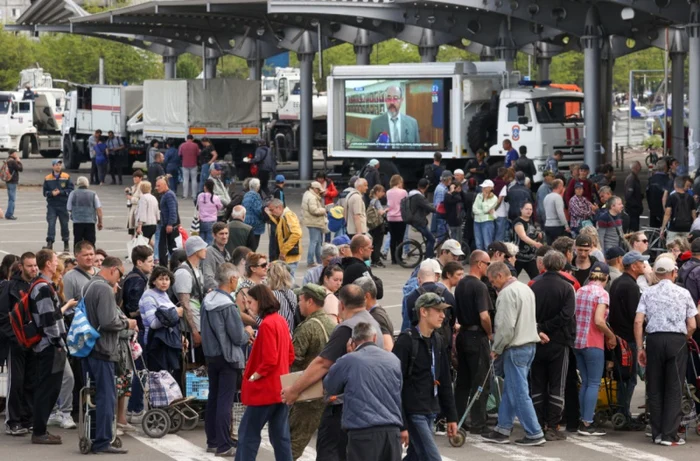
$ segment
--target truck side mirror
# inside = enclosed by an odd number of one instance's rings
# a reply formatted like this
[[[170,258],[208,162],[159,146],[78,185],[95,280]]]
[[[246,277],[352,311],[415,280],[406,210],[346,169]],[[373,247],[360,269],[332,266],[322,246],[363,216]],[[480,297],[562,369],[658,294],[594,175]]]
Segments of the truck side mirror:
[[[525,105],[523,104],[517,104],[517,114],[520,118],[521,117],[525,116]]]
[[[529,122],[529,118],[526,116],[519,116],[518,119],[518,124],[523,125],[527,125]]]

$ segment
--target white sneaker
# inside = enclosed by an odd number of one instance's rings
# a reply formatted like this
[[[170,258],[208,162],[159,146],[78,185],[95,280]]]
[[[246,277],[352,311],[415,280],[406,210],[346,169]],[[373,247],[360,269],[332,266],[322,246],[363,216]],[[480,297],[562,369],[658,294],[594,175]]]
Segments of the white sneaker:
[[[127,413],[127,421],[132,424],[140,424],[142,420],[145,413],[145,411],[140,411],[142,412],[135,412]]]
[[[47,426],[61,426],[63,423],[63,417],[62,413],[58,412],[53,412],[50,416],[47,422]]]
[[[62,422],[60,426],[64,429],[75,429],[77,426],[73,419],[71,415],[65,412],[62,416]]]

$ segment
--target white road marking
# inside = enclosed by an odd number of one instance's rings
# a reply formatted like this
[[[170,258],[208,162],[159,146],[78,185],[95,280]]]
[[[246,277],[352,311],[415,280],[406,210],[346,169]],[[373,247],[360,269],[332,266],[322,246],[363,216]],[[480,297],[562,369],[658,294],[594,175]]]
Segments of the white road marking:
[[[561,461],[560,458],[543,456],[537,453],[538,448],[526,449],[510,444],[497,444],[485,442],[481,437],[467,434],[466,441],[469,445],[481,450],[509,459],[519,461]]]
[[[626,461],[671,461],[670,459],[662,456],[649,453],[641,450],[635,449],[625,445],[607,440],[603,437],[593,437],[587,438],[569,435],[567,441],[581,447],[602,453],[611,457]]]
[[[176,435],[168,435],[159,439],[153,439],[143,435],[140,433],[131,433],[130,436],[152,449],[156,450],[177,461],[199,461],[203,459],[213,460],[217,459],[213,453],[207,453],[205,449],[196,445],[185,439]]]

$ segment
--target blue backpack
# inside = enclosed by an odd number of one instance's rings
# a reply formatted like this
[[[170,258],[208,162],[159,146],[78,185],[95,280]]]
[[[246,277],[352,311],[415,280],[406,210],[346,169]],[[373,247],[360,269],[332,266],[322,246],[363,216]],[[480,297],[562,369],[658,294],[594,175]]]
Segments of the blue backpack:
[[[72,356],[80,358],[84,358],[90,355],[97,341],[100,337],[100,333],[91,325],[86,314],[85,295],[92,285],[90,284],[75,309],[75,314],[71,326],[67,335],[66,343],[69,351]]]

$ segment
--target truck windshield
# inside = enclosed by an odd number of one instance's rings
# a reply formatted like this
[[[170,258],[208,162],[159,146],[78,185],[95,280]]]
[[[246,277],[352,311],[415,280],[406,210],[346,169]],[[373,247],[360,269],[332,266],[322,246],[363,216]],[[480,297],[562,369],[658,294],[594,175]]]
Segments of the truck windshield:
[[[583,122],[583,98],[575,97],[551,97],[549,98],[538,98],[533,100],[536,115],[538,122],[543,123]]]
[[[271,79],[264,79],[262,85],[263,83],[263,90],[275,90],[277,89],[277,85],[275,80]]]
[[[10,99],[2,98],[0,98],[0,114],[7,114],[9,110],[11,103]]]

